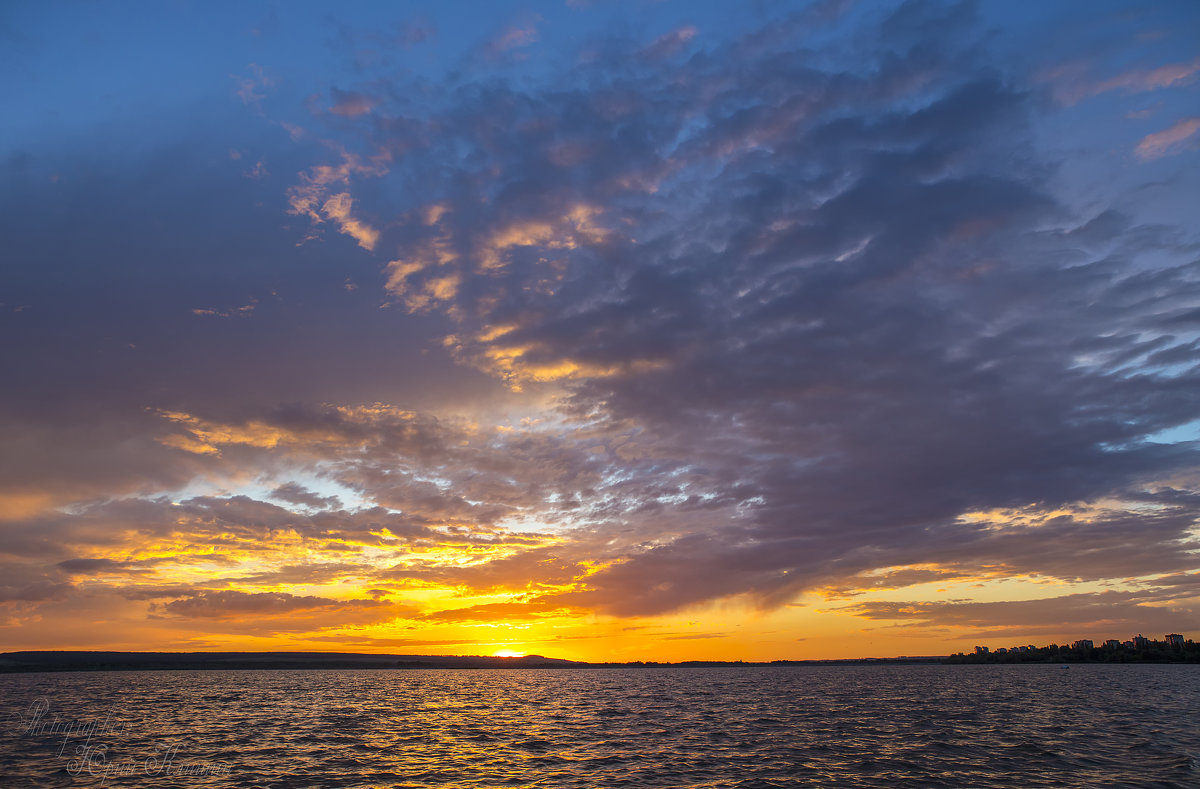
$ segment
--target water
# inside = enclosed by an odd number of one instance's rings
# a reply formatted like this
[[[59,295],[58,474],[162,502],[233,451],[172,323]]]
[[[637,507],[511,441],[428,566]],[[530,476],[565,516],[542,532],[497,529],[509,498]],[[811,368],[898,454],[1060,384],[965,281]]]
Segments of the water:
[[[986,665],[542,670],[116,672],[0,675],[0,787],[247,787],[341,789],[376,787],[939,787],[1200,787],[1200,666]]]

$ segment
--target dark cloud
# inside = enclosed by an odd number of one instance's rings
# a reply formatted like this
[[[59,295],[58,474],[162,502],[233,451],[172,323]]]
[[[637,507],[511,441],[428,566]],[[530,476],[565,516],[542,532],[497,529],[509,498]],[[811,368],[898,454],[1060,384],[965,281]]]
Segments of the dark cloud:
[[[341,502],[336,496],[321,496],[294,482],[289,482],[274,489],[270,494],[272,498],[317,509],[336,508],[340,506]]]
[[[986,59],[969,5],[906,3],[865,37],[870,47],[841,62],[803,49],[785,36],[755,50],[736,43],[653,68],[610,55],[581,66],[567,81],[597,90],[521,89],[498,81],[462,89],[450,104],[419,121],[443,137],[416,136],[431,162],[456,149],[462,178],[433,184],[424,164],[396,168],[389,177],[415,185],[436,215],[411,205],[389,286],[415,311],[444,310],[460,324],[454,347],[460,358],[517,384],[564,379],[571,390],[565,414],[640,426],[638,447],[653,475],[608,488],[622,504],[598,530],[645,530],[659,500],[669,509],[690,500],[649,494],[673,467],[672,483],[724,513],[725,525],[654,534],[653,545],[630,549],[573,598],[619,613],[654,613],[741,592],[775,603],[811,586],[883,566],[931,561],[1082,579],[1181,569],[1189,565],[1194,507],[1067,520],[1019,535],[990,533],[960,515],[1033,505],[1044,510],[1140,495],[1146,484],[1196,464],[1195,448],[1148,443],[1144,437],[1192,419],[1198,404],[1194,344],[1161,330],[1186,323],[1200,285],[1193,265],[1149,260],[1188,261],[1192,249],[1172,228],[1138,224],[1114,211],[1076,218],[1050,191],[1051,163],[1040,161],[1031,130],[1033,95]],[[368,138],[386,146],[389,127],[380,126]]]
[[[42,581],[19,587],[6,585],[0,587],[0,603],[25,602],[39,602],[55,600],[62,600],[75,590],[74,586],[68,583],[55,583]]]
[[[99,134],[81,152],[37,149],[15,159],[25,175],[5,180],[0,190],[0,225],[9,239],[1,276],[0,365],[6,370],[6,385],[0,396],[0,428],[7,438],[0,456],[0,499],[19,496],[34,511],[34,497],[50,505],[179,489],[216,464],[169,449],[157,442],[167,425],[157,410],[192,410],[220,419],[294,400],[299,391],[308,402],[374,403],[379,382],[391,378],[395,397],[419,406],[421,389],[441,403],[503,391],[483,375],[455,365],[446,353],[427,353],[444,331],[438,318],[421,319],[380,308],[381,294],[345,290],[345,279],[373,280],[379,265],[368,258],[345,257],[325,243],[296,246],[296,232],[282,226],[286,185],[271,177],[254,182],[243,177],[244,163],[229,160],[229,149],[243,150],[252,159],[269,158],[272,172],[299,173],[307,161],[281,129],[242,132],[225,109],[205,108],[223,133],[209,137],[195,128],[134,153]],[[252,304],[255,308],[237,320],[213,320],[194,311]]]
[[[61,561],[56,564],[58,568],[71,573],[89,574],[99,571],[122,569],[128,568],[129,563],[105,558],[88,559],[80,558]]]
[[[202,591],[161,605],[161,610],[167,615],[192,618],[211,618],[280,617],[311,612],[326,612],[332,609],[345,609],[350,610],[383,606],[389,604],[373,600],[337,600],[314,596],[299,596],[281,592],[250,593],[230,590],[217,591]]]
[[[901,627],[918,629],[949,626],[974,630],[974,636],[988,636],[1076,632],[1125,638],[1136,632],[1172,632],[1193,630],[1200,626],[1200,611],[1194,599],[1185,604],[1159,605],[1152,596],[1134,592],[1109,591],[1030,600],[994,602],[941,601],[935,602],[868,602],[840,609],[868,619],[899,622]]]

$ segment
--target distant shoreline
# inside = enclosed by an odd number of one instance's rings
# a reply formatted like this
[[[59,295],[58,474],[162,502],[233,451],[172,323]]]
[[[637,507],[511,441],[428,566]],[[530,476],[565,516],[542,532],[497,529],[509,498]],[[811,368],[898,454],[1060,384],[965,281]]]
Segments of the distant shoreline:
[[[1084,658],[1017,660],[981,659],[974,655],[761,661],[599,662],[574,661],[533,655],[521,657],[461,656],[291,652],[194,652],[21,651],[0,653],[0,673],[108,671],[228,670],[465,669],[512,669],[667,668],[898,665],[1012,664],[1017,662],[1037,664],[1164,663],[1200,663],[1193,655],[1180,655],[1178,659],[1133,657],[1127,660],[1111,661]]]
[[[743,661],[619,662],[582,662],[532,655],[521,657],[461,656],[287,652],[192,652],[20,651],[0,654],[0,673],[72,671],[207,670],[323,670],[346,669],[531,669],[750,667],[809,665],[937,664],[947,661],[945,656],[811,660]]]

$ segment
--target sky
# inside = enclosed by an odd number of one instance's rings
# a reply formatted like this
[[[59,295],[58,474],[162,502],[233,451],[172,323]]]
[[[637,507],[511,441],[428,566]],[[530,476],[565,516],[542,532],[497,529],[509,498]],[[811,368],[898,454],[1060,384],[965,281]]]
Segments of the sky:
[[[97,2],[9,0],[0,18],[0,649],[300,650],[435,654],[535,654],[582,660],[762,660],[946,654],[969,649],[1200,631],[1200,4],[1181,2],[672,2],[580,0],[534,3]]]

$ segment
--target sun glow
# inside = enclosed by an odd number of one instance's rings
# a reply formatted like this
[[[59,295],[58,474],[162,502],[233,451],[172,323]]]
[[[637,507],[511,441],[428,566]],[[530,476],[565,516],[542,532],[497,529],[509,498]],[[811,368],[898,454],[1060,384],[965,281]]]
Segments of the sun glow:
[[[517,658],[524,657],[526,653],[510,649],[501,649],[494,652],[492,656],[496,657],[513,658]]]

